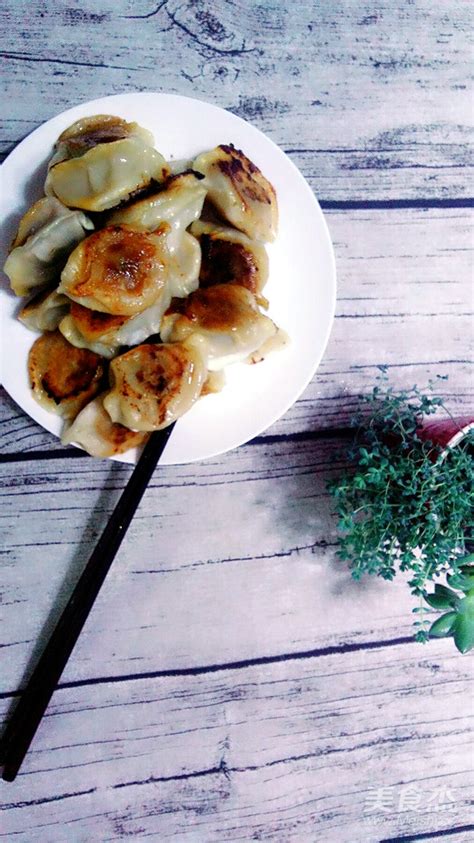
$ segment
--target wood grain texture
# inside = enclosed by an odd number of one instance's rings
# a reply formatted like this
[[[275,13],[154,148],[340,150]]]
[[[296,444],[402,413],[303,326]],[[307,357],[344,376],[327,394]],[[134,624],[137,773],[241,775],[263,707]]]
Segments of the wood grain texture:
[[[465,748],[472,727],[462,696],[473,680],[467,662],[454,655],[448,642],[441,642],[424,651],[416,643],[392,648],[388,662],[386,649],[287,661],[278,664],[183,677],[168,677],[59,689],[20,777],[3,792],[2,839],[63,841],[171,839],[212,843],[225,840],[327,841],[368,843],[468,825],[473,778]],[[446,805],[438,811],[432,799],[444,792]],[[382,788],[386,807],[373,807]]]
[[[384,640],[388,641],[412,635],[413,602],[403,581],[396,585],[371,580],[362,584],[353,582],[345,566],[334,558],[336,535],[326,484],[338,466],[337,449],[341,440],[311,440],[301,443],[267,443],[239,448],[225,457],[192,466],[158,467],[64,675],[64,681],[232,662],[275,655]],[[131,469],[124,466],[86,458],[76,461],[25,462],[3,466],[0,517],[4,558],[2,597],[4,617],[2,691],[14,691],[65,602],[111,512]]]
[[[66,843],[128,839],[209,843],[231,840],[270,840],[276,843],[381,843],[438,840],[466,843],[472,838],[472,664],[447,642],[431,642],[425,649],[411,641],[412,602],[404,581],[354,583],[335,555],[336,534],[325,482],[340,465],[337,451],[358,393],[370,390],[378,365],[387,364],[394,384],[404,387],[448,373],[441,387],[452,413],[472,412],[471,337],[472,216],[470,63],[472,10],[464,0],[391,2],[336,0],[290,5],[279,0],[194,0],[81,0],[6,0],[0,11],[0,22],[9,39],[1,53],[3,90],[0,151],[4,155],[33,128],[64,109],[91,98],[135,90],[158,90],[211,100],[250,121],[286,150],[323,203],[336,252],[339,290],[336,321],[322,367],[298,403],[262,437],[230,454],[194,465],[158,469],[16,783],[1,788],[0,837],[7,841]],[[1,666],[0,709],[5,719],[50,627],[58,615],[129,475],[130,468],[67,453],[4,395],[0,403]]]
[[[298,14],[276,0],[253,3],[231,0],[216,3],[174,0],[129,2],[105,0],[99,9],[91,0],[79,4],[64,0],[51,4],[5,0],[0,21],[9,38],[2,54],[5,104],[0,147],[5,153],[35,126],[73,104],[112,93],[140,90],[157,90],[209,99],[254,123],[288,151],[320,197],[335,200],[469,196],[469,141],[471,129],[468,68],[472,57],[469,31],[470,7],[462,0],[435,5],[428,0],[399,4],[384,0],[378,3],[346,1],[298,4]]]
[[[473,252],[472,235],[472,212],[467,209],[341,211],[326,212],[335,250],[338,276],[338,298],[335,322],[329,344],[318,372],[298,403],[268,431],[268,435],[289,435],[346,425],[356,406],[358,393],[370,391],[380,364],[388,365],[393,384],[406,388],[415,383],[423,386],[438,375],[449,375],[448,383],[442,383],[442,391],[451,412],[460,415],[473,411],[471,326],[473,301],[472,292]],[[0,405],[0,449],[3,453],[61,447],[59,442],[42,430],[7,398]]]

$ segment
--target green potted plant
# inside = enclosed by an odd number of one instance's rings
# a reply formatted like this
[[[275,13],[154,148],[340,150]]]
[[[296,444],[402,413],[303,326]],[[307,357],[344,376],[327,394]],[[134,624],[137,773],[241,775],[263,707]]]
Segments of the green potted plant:
[[[473,437],[474,419],[452,419],[442,399],[433,395],[433,383],[424,394],[417,387],[398,392],[389,385],[385,368],[381,366],[381,373],[371,393],[360,397],[362,411],[353,421],[357,432],[347,454],[349,466],[343,475],[328,484],[334,498],[340,533],[338,556],[349,564],[355,580],[369,573],[391,581],[398,571],[409,572],[408,584],[418,603],[415,609],[416,640],[424,642],[431,637],[452,636],[459,651],[466,652],[474,646],[474,578],[473,527],[474,498]],[[426,417],[438,411],[444,411],[444,418],[426,423]],[[429,615],[434,611],[444,611],[433,623]],[[442,576],[447,584],[438,581]],[[434,583],[433,592],[427,590]]]

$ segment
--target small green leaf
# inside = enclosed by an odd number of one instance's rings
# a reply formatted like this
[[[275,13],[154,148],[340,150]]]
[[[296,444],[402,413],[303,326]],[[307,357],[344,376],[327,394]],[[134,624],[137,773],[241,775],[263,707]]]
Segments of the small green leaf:
[[[446,637],[452,634],[453,628],[457,618],[457,614],[455,611],[444,614],[432,624],[429,630],[429,637]]]
[[[466,592],[473,588],[474,588],[474,571],[469,575],[460,573],[448,574],[447,577],[447,581],[451,587],[462,591]]]
[[[448,609],[452,607],[452,602],[451,598],[445,596],[445,595],[433,593],[429,594],[425,593],[423,596],[428,605],[435,609]]]
[[[415,635],[415,640],[419,643],[427,643],[427,642],[429,638],[428,632],[424,630],[418,630]]]
[[[442,585],[438,583],[435,586],[435,594],[444,597],[448,601],[448,605],[456,606],[459,601],[458,595],[453,590]]]

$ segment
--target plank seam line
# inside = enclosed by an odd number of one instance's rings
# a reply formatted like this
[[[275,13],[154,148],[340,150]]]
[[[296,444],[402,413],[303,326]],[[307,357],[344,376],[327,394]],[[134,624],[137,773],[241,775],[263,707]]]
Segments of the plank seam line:
[[[130,67],[132,66],[111,65],[100,62],[89,62],[63,59],[52,56],[38,57],[26,54],[15,52],[1,51],[0,58],[4,58],[16,61],[34,62],[39,63],[55,64],[105,69],[116,69],[134,71],[148,69],[142,66]]]
[[[57,684],[57,690],[105,684],[113,684],[130,681],[203,675],[212,673],[256,667],[267,665],[321,657],[397,646],[414,643],[414,637],[410,635],[392,639],[354,643],[347,643],[291,653],[279,654],[271,656],[264,656],[236,661],[191,667],[176,668],[115,676],[92,677],[87,679],[73,680]],[[0,692],[0,699],[5,699],[20,696],[23,689],[11,692]]]
[[[392,146],[375,146],[347,147],[342,146],[338,147],[316,147],[312,148],[304,147],[288,147],[284,149],[286,154],[330,154],[364,154],[369,153],[384,154],[399,153],[399,148]],[[454,146],[458,147],[461,145],[447,142],[428,143],[416,142],[412,144],[403,144],[403,148],[405,152],[419,152],[421,147],[433,146],[450,149]],[[460,168],[470,167],[470,163],[466,164],[458,164]],[[10,122],[16,122],[13,118]]]
[[[40,805],[80,796],[89,795],[97,791],[97,786],[86,790],[74,792],[70,792],[28,801],[23,801],[15,803],[6,803],[0,806],[0,811]]]
[[[447,209],[474,208],[474,198],[469,197],[447,198],[433,198],[402,199],[358,200],[342,200],[318,199],[320,205],[323,210],[373,210],[432,209]]]
[[[296,442],[310,440],[318,440],[344,438],[353,435],[355,429],[348,427],[328,428],[323,430],[309,431],[302,431],[291,434],[280,434],[260,435],[244,444],[247,446],[271,444],[281,442]],[[25,452],[13,452],[0,455],[0,464],[40,460],[85,458],[89,456],[86,452],[76,448],[66,448],[68,449],[44,450]]]
[[[231,772],[239,772],[239,770],[228,768],[224,760],[222,760],[219,766],[211,768],[167,776],[158,777],[152,776],[143,780],[135,780],[126,782],[122,782],[112,785],[113,789],[121,789],[126,787],[168,782],[173,781],[180,781],[222,774],[228,778]]]
[[[122,782],[112,785],[113,789],[120,789],[125,787],[146,785],[171,781],[178,781],[222,774],[229,780],[234,773],[245,773],[259,771],[277,766],[304,761],[312,760],[335,753],[346,753],[354,750],[376,745],[376,743],[360,744],[353,748],[338,748],[306,753],[298,755],[275,759],[259,764],[254,764],[241,767],[228,765],[223,756],[218,766],[201,770],[172,774],[168,776],[156,776],[152,775],[145,779]],[[444,832],[435,831],[425,832],[426,836],[441,836]],[[406,736],[403,740],[407,741],[412,740],[411,736]],[[388,741],[401,740],[396,738],[389,738]]]
[[[379,843],[409,843],[421,840],[426,840],[449,836],[460,833],[474,830],[474,824],[470,824],[466,825],[452,827],[448,829],[426,832],[422,832],[417,834],[405,836],[398,836],[394,838],[384,838],[379,841]]]
[[[156,776],[152,775],[145,779],[140,779],[117,783],[112,785],[112,789],[121,789],[127,787],[186,780],[222,774],[229,780],[234,773],[245,773],[259,771],[273,767],[303,761],[312,760],[335,753],[344,753],[351,752],[352,748],[339,748],[330,750],[313,752],[282,758],[278,758],[259,764],[254,764],[241,767],[228,765],[223,756],[218,766],[194,771],[172,774],[168,776]],[[394,843],[399,840],[407,841],[421,839],[417,837],[391,838],[385,841],[379,841],[379,843]],[[438,837],[448,833],[455,833],[451,830],[441,831],[425,832],[426,837]],[[378,745],[372,743],[355,746],[353,750]],[[411,735],[401,739],[407,741],[412,740]],[[401,740],[400,738],[388,738],[389,742],[395,740]],[[462,830],[471,826],[462,826]]]
[[[17,452],[13,452],[4,454],[0,454],[0,464],[38,460],[44,460],[68,458],[81,458],[89,456],[85,451],[71,448],[72,449],[60,449],[43,451]]]

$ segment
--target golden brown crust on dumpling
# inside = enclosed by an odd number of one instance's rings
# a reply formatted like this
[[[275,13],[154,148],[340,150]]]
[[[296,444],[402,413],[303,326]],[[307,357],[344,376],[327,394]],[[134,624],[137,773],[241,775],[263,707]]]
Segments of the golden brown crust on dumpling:
[[[225,284],[204,288],[200,288],[184,300],[174,299],[171,306],[164,315],[160,330],[161,338],[167,342],[183,342],[199,349],[206,360],[209,371],[216,371],[229,364],[245,360],[261,348],[266,341],[277,333],[278,329],[274,322],[259,311],[255,297],[244,287],[234,284]]]
[[[278,211],[275,189],[255,164],[231,144],[222,144],[196,157],[191,169],[180,172],[188,162],[175,163],[174,172],[156,149],[150,131],[113,115],[96,115],[78,120],[59,135],[48,169],[44,197],[23,216],[5,270],[17,295],[48,285],[48,289],[20,310],[19,319],[35,330],[48,331],[32,345],[27,366],[35,401],[69,420],[62,442],[81,444],[92,456],[113,456],[143,444],[151,431],[164,428],[189,410],[201,396],[220,391],[224,384],[223,369],[236,362],[259,362],[271,350],[283,344],[283,333],[258,307],[267,303],[261,293],[268,276],[268,256],[263,244],[276,238]],[[75,208],[94,211],[93,222]]]
[[[104,410],[95,423],[97,435],[108,442],[109,446],[109,452],[106,456],[119,454],[123,453],[130,449],[144,444],[148,437],[145,433],[131,430],[123,425],[113,422]]]
[[[109,228],[88,238],[84,245],[84,255],[81,270],[81,277],[72,288],[70,292],[77,296],[95,295],[97,291],[96,267],[100,265],[102,273],[99,284],[106,290],[105,298],[114,298],[114,292],[117,286],[123,287],[133,294],[142,295],[148,273],[152,267],[155,256],[155,250],[152,243],[145,237],[132,230],[116,226]]]
[[[223,217],[251,238],[261,241],[271,241],[275,239],[278,223],[278,208],[275,190],[256,165],[240,150],[231,145],[222,144],[213,150],[201,154],[193,161],[193,168],[204,175],[209,198]]]
[[[100,395],[84,407],[72,424],[65,432],[62,437],[63,444],[77,444],[82,446],[92,455],[98,457],[109,457],[124,453],[130,449],[143,445],[148,437],[147,433],[132,431],[123,425],[112,422],[108,414],[103,407],[103,401],[104,395]]]
[[[37,339],[30,350],[28,361],[28,368],[31,385],[35,399],[48,409],[53,409],[59,414],[67,418],[72,418],[102,389],[104,374],[104,362],[100,356],[85,349],[79,349],[70,345],[58,330],[46,333]]]
[[[218,148],[226,155],[217,162],[217,166],[223,173],[229,177],[240,196],[244,205],[248,206],[250,202],[261,202],[270,205],[276,200],[276,194],[272,185],[263,175],[257,166],[240,150],[231,145],[221,144]]]
[[[100,143],[108,143],[128,137],[133,131],[135,124],[130,124],[121,118],[111,115],[96,115],[88,118],[83,118],[77,121],[62,132],[57,141],[58,146],[66,141],[70,157],[81,154]]]
[[[200,286],[205,287],[217,284],[233,282],[241,284],[254,293],[258,291],[256,281],[258,271],[255,258],[243,245],[212,237],[212,235],[204,234],[200,239],[202,254],[200,277]]]
[[[92,341],[101,338],[106,334],[113,332],[126,323],[131,317],[120,315],[114,315],[89,309],[73,301],[70,310],[70,315],[73,319],[77,327],[85,339]]]
[[[245,323],[249,317],[249,313],[255,313],[258,319],[258,308],[252,295],[242,287],[232,284],[223,284],[205,288],[200,288],[185,299],[174,299],[166,314],[179,313],[190,326],[195,326],[208,331],[226,332],[236,330],[241,322]]]
[[[149,431],[163,428],[190,409],[200,395],[207,373],[206,366],[199,352],[194,349],[190,349],[179,343],[171,344],[147,344],[141,345],[114,359],[110,366],[111,390],[104,398],[104,407],[113,421],[124,424],[134,430]]]
[[[96,310],[115,315],[128,316],[141,312],[156,301],[166,283],[165,261],[166,257],[166,246],[164,238],[159,235],[136,231],[127,226],[113,225],[98,231],[82,242],[70,257],[61,277],[60,291],[82,304]]]

